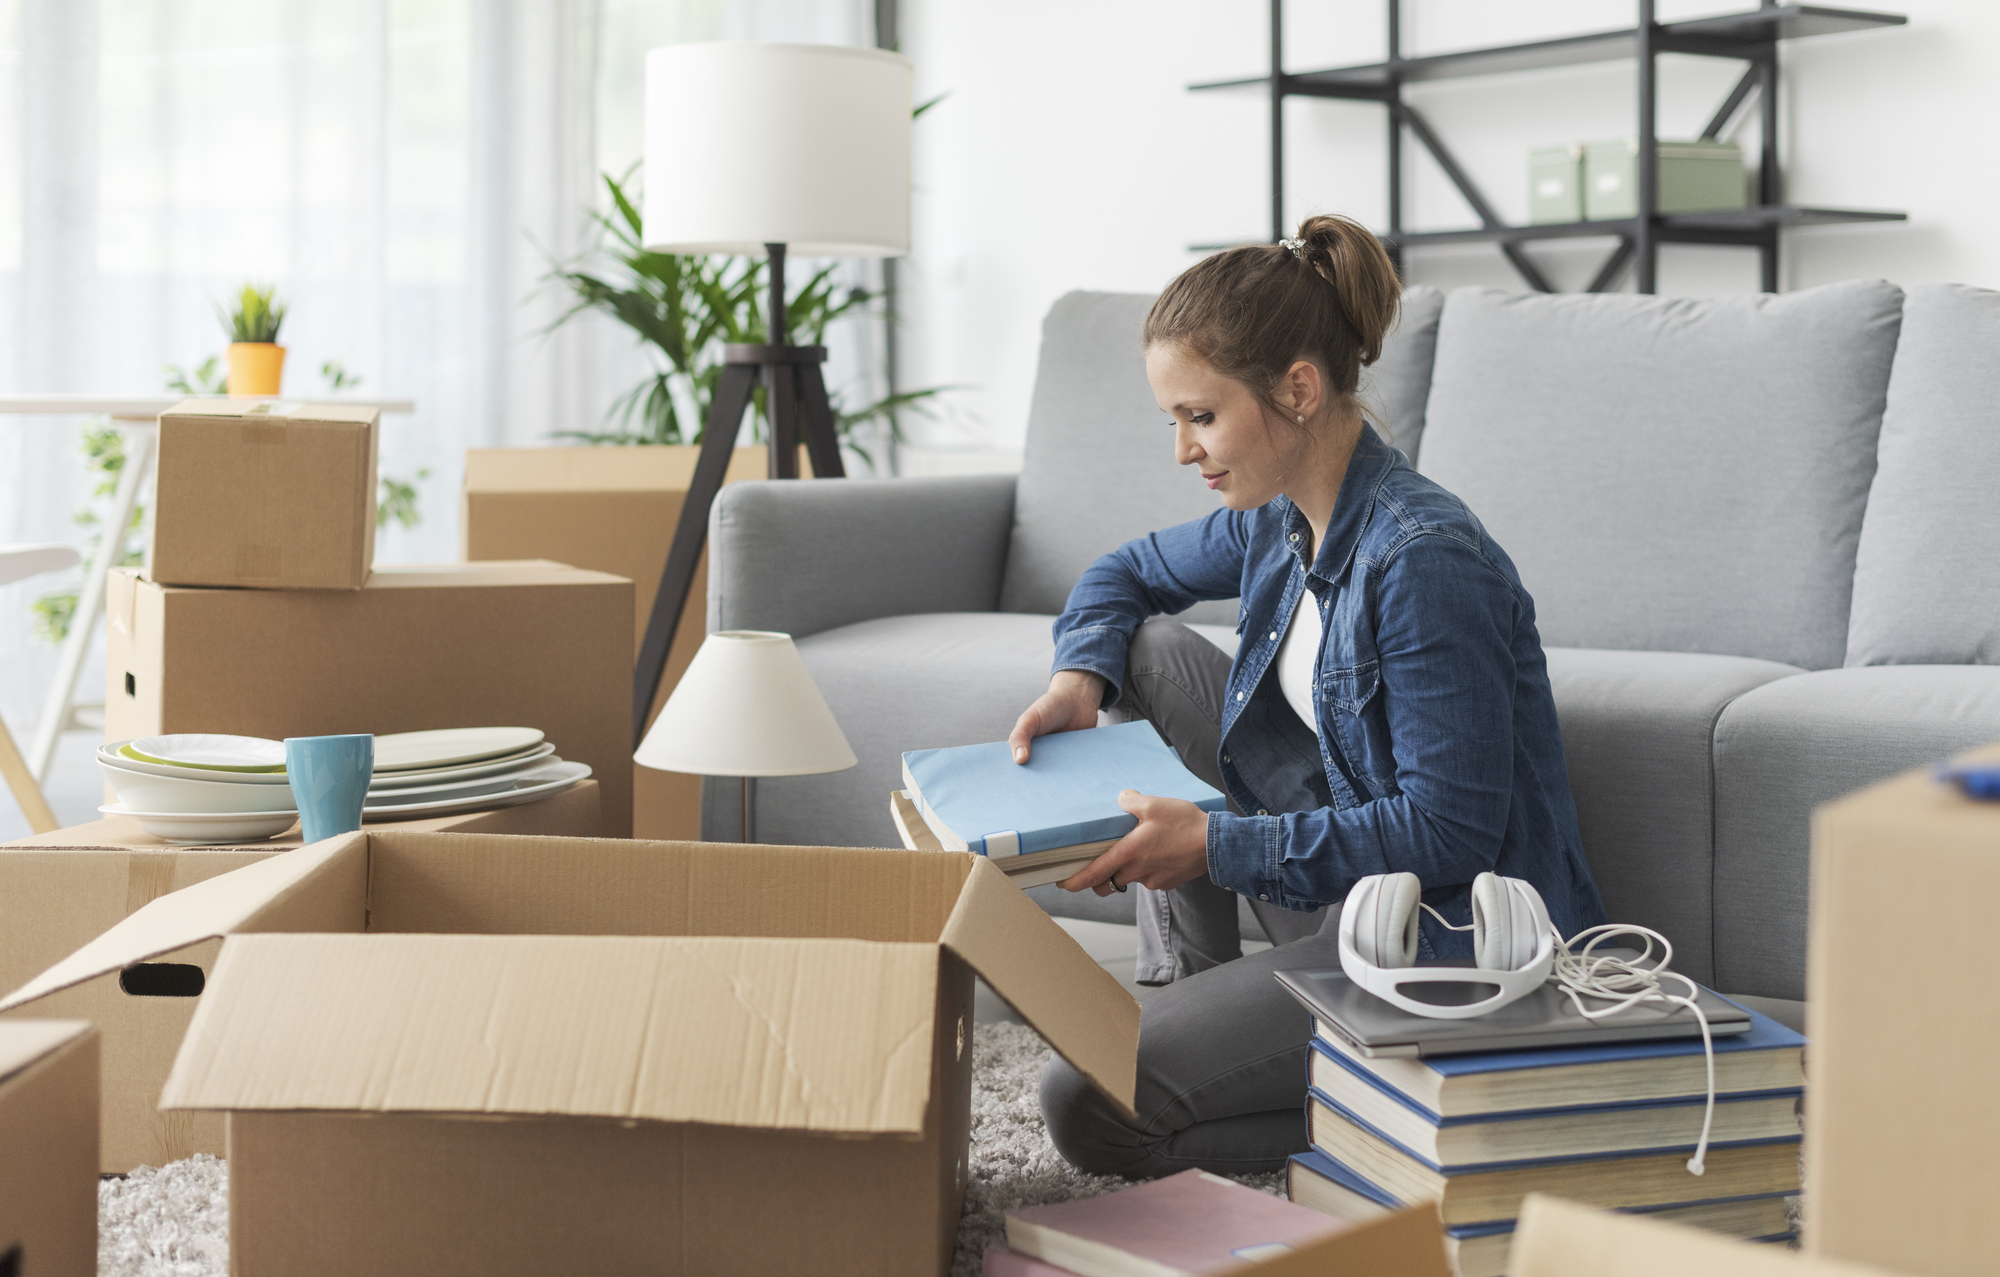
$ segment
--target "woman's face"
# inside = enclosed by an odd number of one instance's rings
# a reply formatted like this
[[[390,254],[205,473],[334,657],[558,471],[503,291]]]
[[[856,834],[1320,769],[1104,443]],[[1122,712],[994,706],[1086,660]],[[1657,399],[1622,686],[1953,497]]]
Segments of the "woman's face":
[[[1159,342],[1146,350],[1147,375],[1160,408],[1174,419],[1176,461],[1198,467],[1204,481],[1233,510],[1251,510],[1279,495],[1299,472],[1311,443],[1308,433],[1274,426],[1263,404],[1243,383],[1215,371],[1206,362],[1173,345]]]

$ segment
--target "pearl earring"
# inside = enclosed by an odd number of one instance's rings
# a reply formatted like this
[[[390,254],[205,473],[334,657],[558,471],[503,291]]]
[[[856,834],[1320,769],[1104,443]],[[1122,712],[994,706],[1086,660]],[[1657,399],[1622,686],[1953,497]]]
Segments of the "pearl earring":
[[[1301,424],[1305,421],[1305,417],[1301,414],[1297,416],[1297,422]]]

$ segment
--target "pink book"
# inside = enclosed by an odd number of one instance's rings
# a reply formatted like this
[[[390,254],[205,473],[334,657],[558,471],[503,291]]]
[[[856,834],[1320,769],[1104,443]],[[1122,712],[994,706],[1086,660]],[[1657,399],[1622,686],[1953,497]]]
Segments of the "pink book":
[[[1229,1272],[1345,1230],[1349,1225],[1321,1213],[1195,1169],[1093,1198],[1007,1212],[1007,1237],[1010,1249],[1081,1277],[1161,1277]],[[1020,1270],[1023,1274],[1044,1272],[1040,1268]]]
[[[1023,1254],[1002,1247],[992,1247],[983,1252],[982,1277],[1076,1277],[1072,1273]]]

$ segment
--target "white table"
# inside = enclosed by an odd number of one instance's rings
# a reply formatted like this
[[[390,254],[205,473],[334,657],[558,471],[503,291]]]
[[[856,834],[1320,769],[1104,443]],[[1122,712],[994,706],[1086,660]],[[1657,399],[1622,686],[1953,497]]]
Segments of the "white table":
[[[0,414],[50,416],[108,416],[125,439],[125,459],[112,500],[112,512],[87,569],[59,665],[27,757],[28,766],[38,784],[45,781],[60,733],[72,724],[72,696],[103,606],[108,575],[121,551],[137,500],[154,462],[158,416],[176,404],[201,395],[111,396],[69,394],[23,395],[0,395]],[[384,413],[414,413],[415,400],[340,397],[306,397],[308,401],[374,407]],[[298,400],[302,397],[241,396],[231,402]],[[146,560],[150,562],[150,530],[148,526]]]

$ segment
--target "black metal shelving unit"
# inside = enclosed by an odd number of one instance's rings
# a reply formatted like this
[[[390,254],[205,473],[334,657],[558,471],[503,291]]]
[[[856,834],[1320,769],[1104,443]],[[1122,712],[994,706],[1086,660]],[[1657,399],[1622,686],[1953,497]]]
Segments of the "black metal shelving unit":
[[[1789,226],[1907,220],[1902,212],[1800,207],[1781,203],[1777,142],[1778,45],[1783,40],[1905,24],[1903,15],[1765,1],[1755,10],[1666,24],[1655,20],[1655,0],[1638,0],[1635,27],[1564,38],[1428,56],[1404,57],[1401,51],[1401,0],[1387,0],[1388,58],[1377,63],[1293,73],[1283,71],[1283,0],[1270,0],[1270,72],[1266,76],[1191,85],[1197,91],[1263,88],[1270,99],[1271,242],[1285,237],[1283,102],[1291,96],[1377,102],[1387,109],[1388,221],[1381,237],[1400,267],[1405,248],[1464,242],[1494,242],[1529,286],[1544,293],[1555,289],[1521,245],[1530,240],[1615,236],[1619,242],[1588,286],[1593,293],[1617,287],[1629,265],[1635,267],[1638,292],[1655,292],[1660,243],[1743,245],[1759,252],[1763,291],[1777,291],[1779,236]],[[1406,83],[1629,59],[1638,64],[1638,215],[1629,219],[1507,226],[1423,115],[1403,98]],[[1700,136],[1717,139],[1754,94],[1759,114],[1760,154],[1757,202],[1745,209],[1661,215],[1658,210],[1656,99],[1658,56],[1664,52],[1741,60],[1747,68]],[[1403,145],[1406,131],[1429,153],[1478,217],[1480,228],[1412,233],[1402,225]]]

